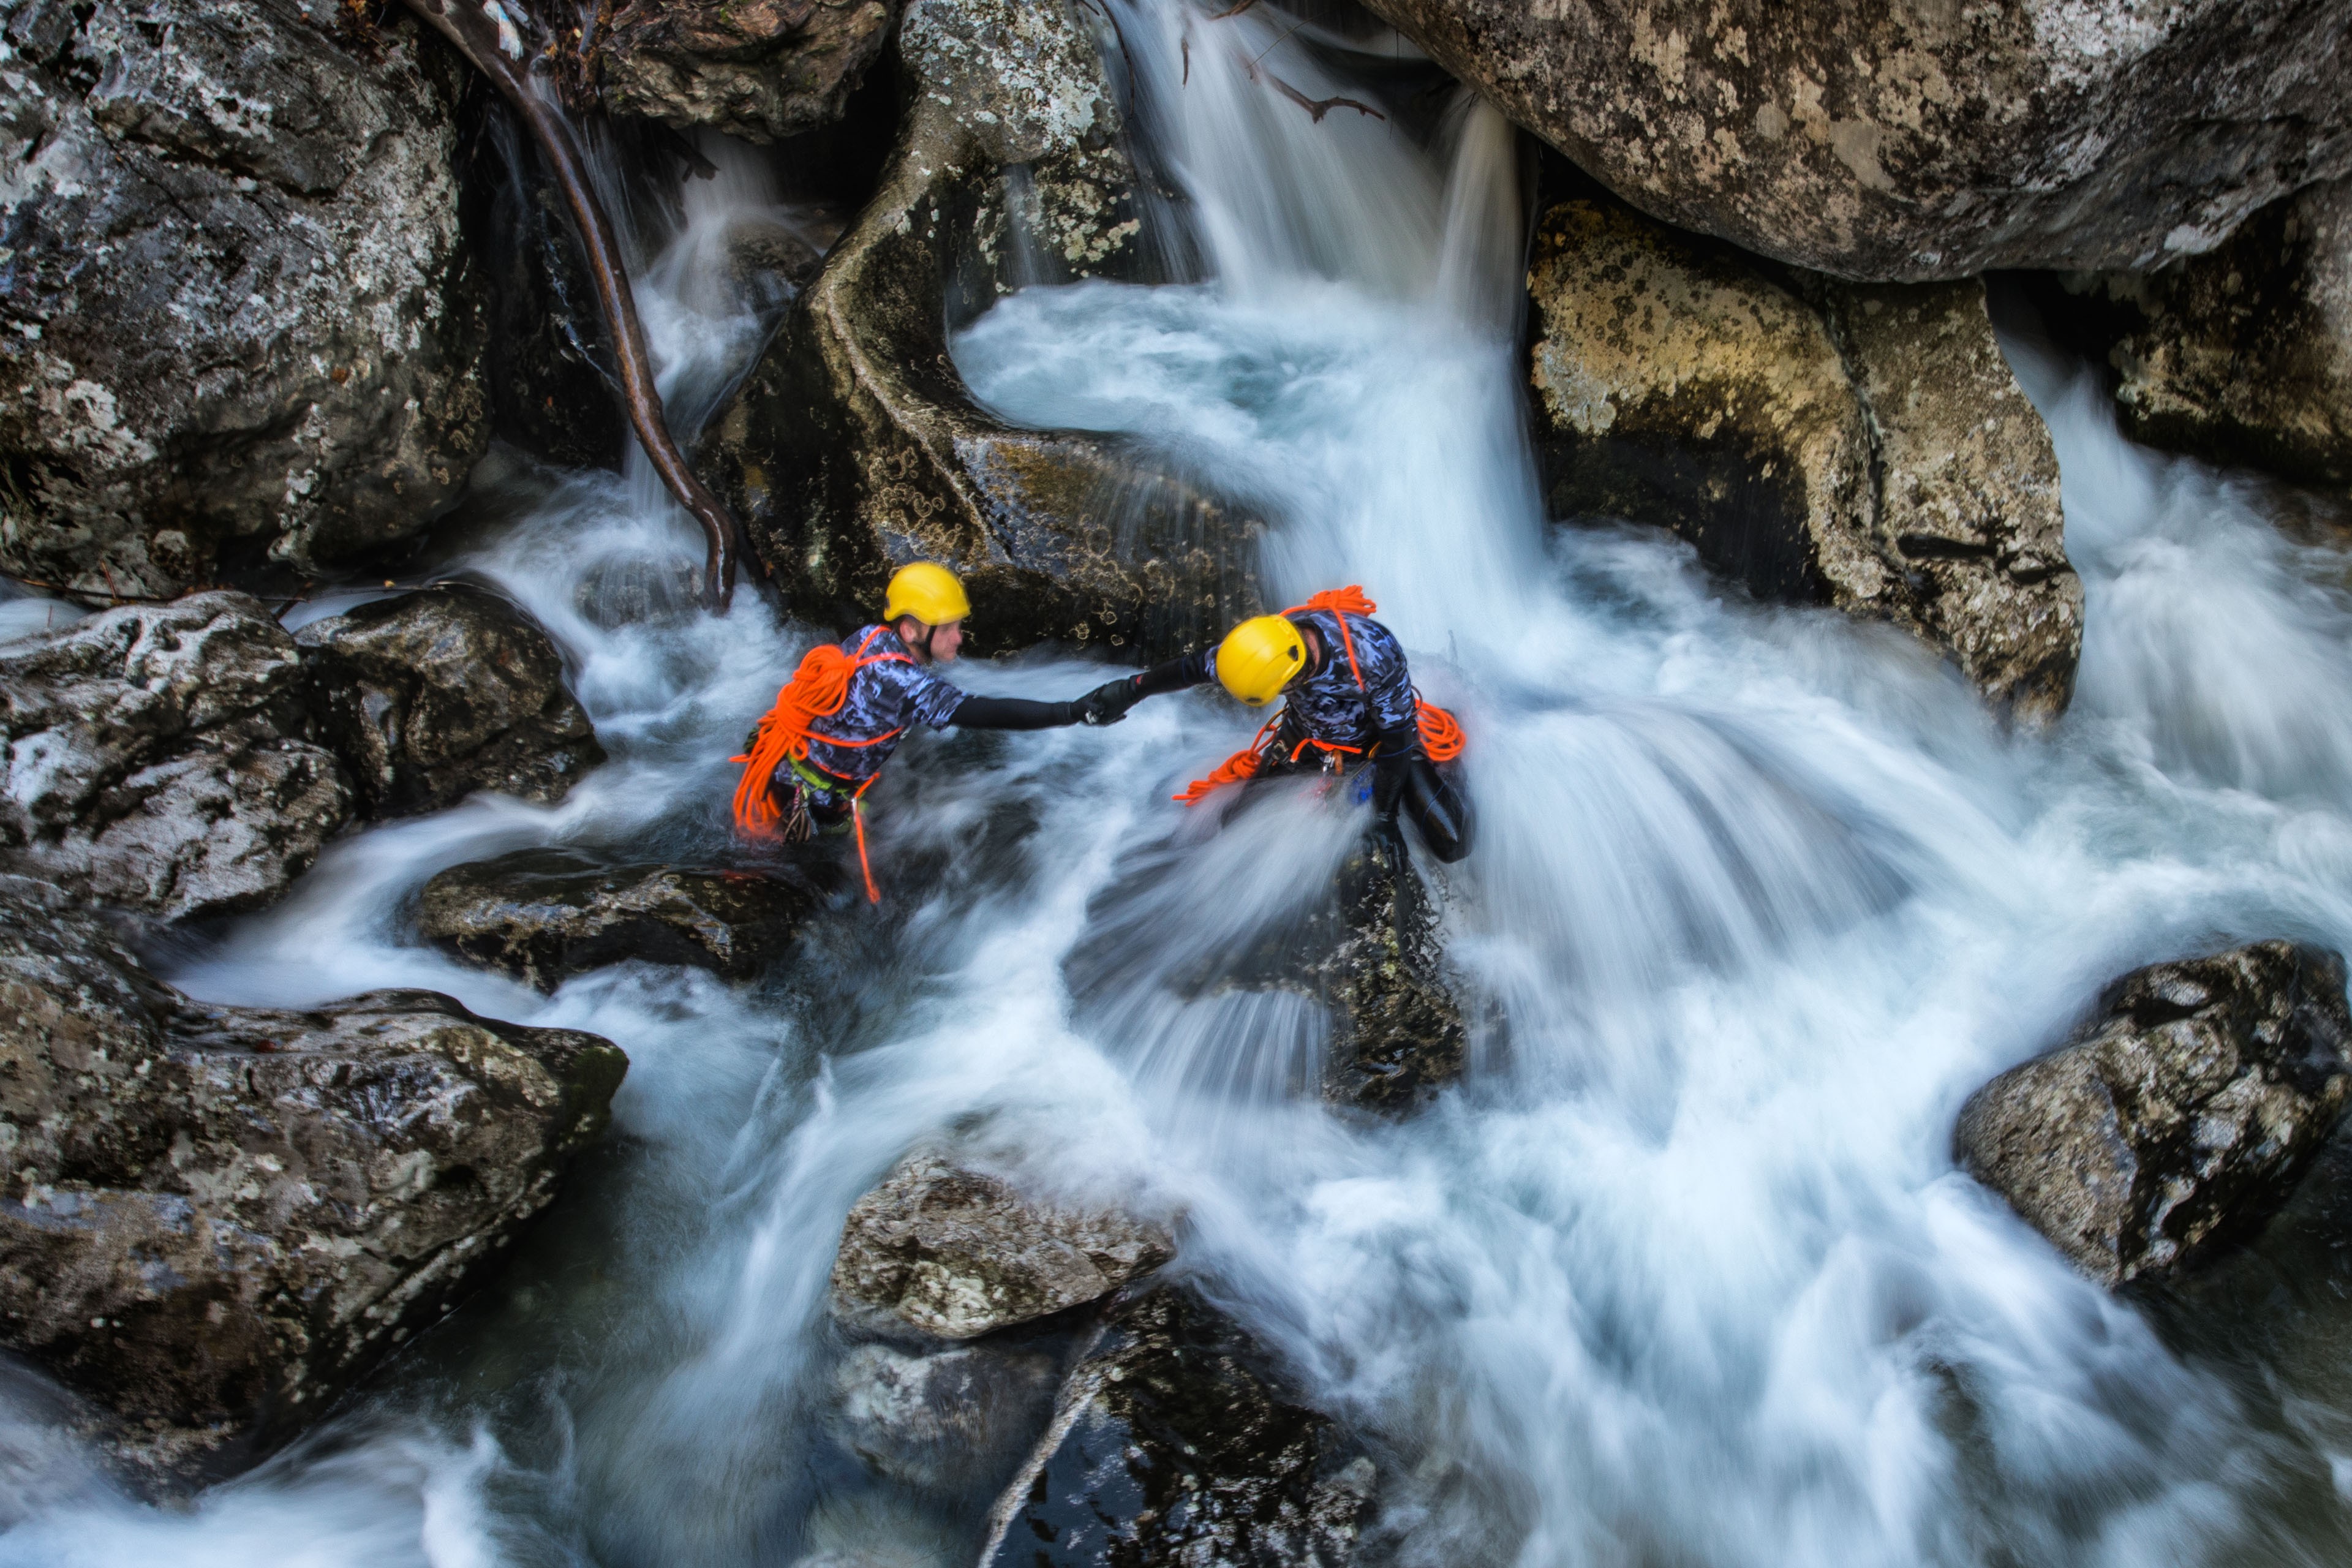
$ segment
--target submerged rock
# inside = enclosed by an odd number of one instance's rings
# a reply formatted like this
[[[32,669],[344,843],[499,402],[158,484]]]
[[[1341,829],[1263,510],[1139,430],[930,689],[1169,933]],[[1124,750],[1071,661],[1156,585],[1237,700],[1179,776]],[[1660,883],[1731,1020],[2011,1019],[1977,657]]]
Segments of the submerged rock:
[[[1979,1089],[1963,1107],[1954,1134],[1955,1157],[2092,1277],[2111,1287],[2192,1265],[2202,1252],[2260,1222],[2284,1203],[2352,1096],[2352,1011],[2347,1011],[2344,960],[2324,950],[2272,941],[2200,959],[2151,966],[2125,976],[2102,999],[2100,1016],[2053,1054],[2009,1070]]]
[[[854,1346],[835,1371],[834,1390],[844,1444],[878,1473],[916,1489],[942,1492],[998,1484],[1043,1428],[1054,1399],[1058,1368],[1055,1356],[1036,1350],[982,1343],[919,1353],[881,1342]]]
[[[881,50],[890,26],[890,8],[877,0],[670,0],[660,5],[628,5],[614,16],[596,57],[595,70],[604,105],[614,112],[654,117],[678,130],[705,127],[761,144],[841,119],[849,95]]]
[[[893,565],[919,557],[945,561],[964,574],[977,607],[973,626],[992,650],[1055,637],[1158,652],[1197,642],[1257,605],[1246,536],[1253,525],[1215,497],[1111,438],[1012,429],[976,407],[947,353],[947,329],[1018,283],[1137,274],[1141,268],[1135,174],[1087,15],[1074,0],[914,0],[905,12],[898,47],[910,83],[898,146],[878,190],[709,430],[697,464],[745,522],[757,554],[802,611],[853,623],[872,616]]]
[[[2332,0],[2191,0],[2153,10],[2130,0],[2028,0],[1999,6],[1859,6],[1812,0],[1622,0],[1533,7],[1519,0],[1368,0],[1447,68],[1625,198],[1660,218],[1790,262],[1854,279],[1956,279],[2000,267],[2145,268],[2211,248],[2253,210],[2315,180],[2352,173],[2352,107],[2342,91],[2342,62],[2352,50],[2352,11]]]
[[[225,551],[260,550],[303,571],[361,554],[420,529],[456,496],[486,443],[478,296],[460,247],[446,58],[421,53],[412,26],[393,24],[364,48],[347,47],[323,31],[341,13],[315,0],[142,0],[90,5],[37,0],[7,8],[0,99],[0,200],[8,212],[8,266],[0,276],[0,440],[13,477],[0,495],[0,568],[94,594],[173,595],[216,577]]]
[[[993,1509],[982,1561],[993,1568],[1061,1568],[1065,1565],[1181,1563],[1337,1565],[1352,1561],[1379,1477],[1374,1460],[1336,1423],[1301,1403],[1260,1345],[1188,1287],[1165,1286],[1115,1305],[1105,1317],[1106,1336],[1065,1383],[1046,1440]]]
[[[1532,248],[1528,289],[1541,318],[1529,371],[1541,411],[1538,439],[1549,503],[1555,516],[1607,516],[1666,526],[1692,541],[1706,562],[1769,600],[1823,603],[1898,623],[1947,654],[1995,704],[2034,721],[2054,718],[2069,700],[2081,644],[2082,588],[2063,553],[2056,461],[2047,432],[2000,354],[1979,283],[1856,288],[1815,279],[1777,280],[1738,254],[1679,235],[1601,199],[1569,199],[1545,212]]]
[[[376,601],[303,627],[298,636],[318,731],[349,766],[365,816],[380,817],[432,812],[483,788],[551,805],[605,756],[584,710],[565,685],[562,657],[542,628],[519,607],[480,591],[450,585]]]
[[[572,1031],[520,1027],[476,1017],[450,998],[421,991],[383,991],[299,1012],[197,1005],[151,978],[98,922],[36,884],[7,878],[0,888],[0,1135],[9,1150],[9,1186],[0,1212],[0,1339],[122,1418],[121,1457],[171,1480],[210,1478],[258,1458],[299,1431],[401,1342],[438,1319],[556,1192],[570,1160],[602,1133],[626,1058],[606,1040]]]
[[[163,605],[121,608],[0,647],[0,741],[5,741],[5,789],[0,789],[0,868],[31,875],[96,901],[173,921],[246,910],[275,901],[352,815],[352,793],[335,757],[301,739],[307,721],[301,663],[295,641],[254,599],[215,591]]]
[[[845,1325],[876,1333],[964,1341],[1093,1302],[1174,1257],[1173,1239],[1159,1226],[1115,1212],[1076,1213],[1032,1200],[998,1177],[954,1164],[937,1153],[919,1152],[903,1161],[851,1208],[832,1273],[832,1311]]]
[[[2066,280],[2078,292],[2098,294],[2121,310],[2128,324],[2109,355],[2121,378],[2116,395],[2123,431],[2136,440],[2221,462],[2257,467],[2304,483],[2352,491],[2352,178],[2315,184],[2260,213],[2214,252],[2145,274],[2078,275]]]
[[[427,882],[419,900],[418,925],[422,934],[463,957],[549,991],[568,975],[630,959],[667,964],[695,964],[733,978],[751,975],[787,949],[820,897],[808,884],[762,873],[671,868],[656,864],[609,866],[573,850],[533,849],[446,869]]]

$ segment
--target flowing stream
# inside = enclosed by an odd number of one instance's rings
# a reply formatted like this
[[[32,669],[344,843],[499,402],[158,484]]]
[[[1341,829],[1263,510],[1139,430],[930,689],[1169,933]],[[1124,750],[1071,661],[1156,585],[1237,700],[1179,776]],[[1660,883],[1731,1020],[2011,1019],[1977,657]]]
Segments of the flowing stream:
[[[980,399],[1015,423],[1130,434],[1270,519],[1263,568],[1278,595],[1360,582],[1412,652],[1423,690],[1463,713],[1483,841],[1461,867],[1430,868],[1454,958],[1489,1002],[1466,1085],[1401,1125],[1336,1117],[1306,1095],[1321,1024],[1295,998],[1191,984],[1301,910],[1364,826],[1363,812],[1300,791],[1222,822],[1167,797],[1248,736],[1254,719],[1212,692],[1152,701],[1113,730],[917,737],[873,795],[883,908],[844,902],[772,980],[732,988],[699,972],[622,964],[540,995],[420,947],[403,911],[435,870],[536,844],[691,863],[727,854],[728,756],[813,637],[746,595],[720,620],[661,590],[700,544],[650,477],[507,468],[480,481],[486,539],[463,560],[550,626],[614,760],[551,809],[487,798],[339,843],[285,904],[182,956],[171,978],[203,997],[291,1005],[396,984],[446,990],[487,1015],[601,1032],[630,1053],[614,1136],[503,1277],[291,1453],[177,1510],[121,1498],[49,1421],[37,1387],[8,1392],[0,1563],[32,1564],[966,1564],[985,1498],[940,1500],[871,1476],[830,1435],[825,1280],[845,1209],[912,1142],[950,1125],[1067,1192],[1184,1211],[1182,1268],[1395,1458],[1380,1506],[1378,1549],[1415,1565],[2322,1563],[2352,1549],[2352,1390],[2340,1385],[2344,1273],[2281,1288],[2284,1329],[2200,1350],[2097,1289],[1951,1166],[1949,1126],[1970,1089],[2055,1040],[2116,973],[2201,946],[2279,935],[2352,947],[2352,603],[2344,552],[2282,531],[2263,488],[2121,442],[2095,381],[2016,329],[2006,346],[2055,437],[2089,626],[2074,709],[2049,735],[2004,734],[1958,678],[1897,632],[1744,601],[1652,531],[1548,522],[1526,446],[1518,344],[1523,199],[1514,133],[1466,100],[1420,131],[1340,107],[1316,120],[1260,79],[1372,102],[1394,40],[1353,40],[1260,5],[1218,21],[1178,0],[1112,0],[1139,117],[1203,265],[1197,282],[1027,288],[959,332],[954,354]],[[763,326],[728,281],[726,235],[740,223],[789,221],[748,150],[712,146],[723,174],[639,221],[667,241],[638,288],[673,410],[707,410]],[[955,669],[973,689],[1066,697],[1102,679],[1100,665],[1040,653]],[[615,581],[655,613],[610,625]]]

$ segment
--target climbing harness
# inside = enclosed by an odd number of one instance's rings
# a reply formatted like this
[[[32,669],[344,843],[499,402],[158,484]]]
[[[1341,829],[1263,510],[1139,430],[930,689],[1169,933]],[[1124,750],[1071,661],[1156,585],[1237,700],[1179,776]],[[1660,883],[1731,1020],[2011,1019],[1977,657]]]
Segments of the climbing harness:
[[[1197,805],[1219,788],[1253,778],[1259,773],[1269,752],[1277,750],[1276,731],[1287,709],[1265,721],[1249,744],[1171,799],[1188,806]],[[1358,584],[1318,593],[1303,604],[1280,612],[1284,616],[1311,611],[1329,612],[1339,627],[1344,650],[1360,693],[1369,695],[1346,619],[1349,615],[1370,616],[1377,608]],[[1432,763],[1450,763],[1462,753],[1466,739],[1453,714],[1421,699],[1415,690],[1417,727],[1425,753]],[[1368,757],[1370,749],[1349,746],[1307,735],[1291,747],[1284,762],[1294,764],[1309,746],[1320,750],[1325,772],[1336,772],[1345,766],[1342,757]]]
[[[807,760],[811,739],[851,750],[881,744],[903,733],[903,726],[864,741],[814,731],[814,721],[837,714],[846,700],[851,679],[860,668],[882,662],[914,663],[907,653],[866,654],[866,649],[883,628],[877,627],[861,640],[854,655],[831,643],[812,647],[779,694],[775,705],[760,721],[746,753],[729,760],[746,765],[734,797],[733,815],[739,832],[758,842],[803,841],[812,830],[804,791],[809,787],[829,795],[847,791],[861,871],[869,902],[879,904],[878,890],[871,873],[860,801],[879,773],[851,788],[846,779],[827,784]],[[789,816],[775,802],[772,783],[775,769],[787,763],[801,784]]]

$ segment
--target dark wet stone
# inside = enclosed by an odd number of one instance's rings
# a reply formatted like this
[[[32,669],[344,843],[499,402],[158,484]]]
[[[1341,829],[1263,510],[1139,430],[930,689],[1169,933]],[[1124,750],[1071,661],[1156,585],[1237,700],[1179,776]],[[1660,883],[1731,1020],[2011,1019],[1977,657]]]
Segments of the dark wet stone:
[[[447,55],[395,17],[361,42],[353,11],[302,0],[30,0],[0,15],[10,53],[0,84],[0,153],[9,172],[5,269],[0,269],[0,448],[9,456],[9,482],[0,489],[0,568],[96,595],[180,594],[260,554],[307,573],[418,532],[454,500],[487,441],[479,291],[459,237],[452,106],[460,85]]]
[[[937,1152],[920,1152],[902,1161],[850,1210],[832,1274],[832,1312],[845,1325],[868,1332],[956,1341],[969,1340],[1091,1303],[1174,1257],[1174,1241],[1162,1226],[1115,1211],[1078,1212],[1031,1198],[1000,1177],[951,1162]]]
[[[337,758],[307,741],[307,696],[296,642],[255,599],[217,592],[98,614],[64,629],[16,639],[0,649],[0,742],[5,746],[7,788],[0,793],[0,868],[40,878],[93,901],[173,920],[239,912],[274,902],[352,816],[352,793]]]
[[[587,716],[566,685],[562,657],[542,628],[519,607],[479,590],[446,584],[374,602],[303,627],[298,635],[317,731],[350,769],[365,816],[382,817],[433,812],[483,789],[551,805],[605,756]]]
[[[1045,1350],[984,1342],[942,1350],[917,1351],[882,1342],[854,1345],[836,1367],[833,1382],[835,1421],[842,1442],[877,1473],[919,1489],[954,1495],[973,1485],[997,1486],[1045,1426],[1057,1383],[1057,1358]]]
[[[983,1561],[993,1568],[1076,1568],[1079,1564],[1137,1568],[1167,1563],[1228,1564],[1251,1568],[1332,1568],[1353,1560],[1379,1474],[1372,1458],[1334,1421],[1301,1403],[1262,1347],[1187,1286],[1165,1286],[1116,1305],[1105,1318],[1105,1337],[1066,1382],[1046,1441],[997,1505]]]
[[[680,130],[705,127],[761,144],[841,119],[852,90],[881,51],[889,30],[892,8],[877,0],[668,0],[667,4],[622,7],[604,35],[594,70],[604,104],[616,113],[649,116]]]
[[[2108,991],[2095,1017],[2058,1051],[1996,1077],[1966,1102],[1954,1132],[1955,1157],[2091,1276],[2110,1287],[2191,1267],[2214,1247],[2250,1230],[2284,1204],[2352,1097],[2352,1012],[2346,1007],[2344,960],[2326,950],[2273,941],[2131,973]]]
[[[401,1342],[438,1319],[487,1273],[523,1224],[553,1199],[572,1158],[602,1134],[626,1058],[599,1037],[478,1019],[449,997],[421,991],[380,991],[296,1013],[196,1004],[152,978],[104,926],[48,889],[19,879],[0,879],[0,1135],[10,1166],[0,1223],[0,1340],[120,1418],[110,1447],[122,1460],[163,1483],[207,1479],[242,1467],[293,1436]]]
[[[611,865],[563,849],[533,849],[449,868],[430,879],[420,896],[417,917],[421,933],[460,956],[549,991],[566,976],[631,959],[656,963],[698,965],[735,979],[754,974],[787,950],[821,897],[810,882],[782,874],[673,868],[657,864]]]
[[[1463,1074],[1468,1034],[1456,991],[1459,982],[1444,952],[1435,909],[1412,871],[1370,838],[1341,868],[1334,943],[1311,971],[1317,990],[1332,1010],[1332,1026],[1324,1062],[1323,1094],[1330,1102],[1393,1114],[1412,1110]]]

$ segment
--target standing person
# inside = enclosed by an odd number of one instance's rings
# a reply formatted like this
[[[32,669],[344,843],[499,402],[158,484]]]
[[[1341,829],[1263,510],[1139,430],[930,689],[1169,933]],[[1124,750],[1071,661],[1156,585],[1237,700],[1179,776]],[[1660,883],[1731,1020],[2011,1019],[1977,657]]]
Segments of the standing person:
[[[760,724],[746,754],[731,760],[745,764],[733,804],[738,829],[755,839],[797,843],[816,833],[854,829],[869,901],[880,901],[866,858],[860,799],[912,725],[1018,730],[1117,722],[1134,700],[1130,678],[1109,682],[1070,702],[970,695],[936,674],[936,667],[956,661],[971,605],[959,578],[945,567],[923,561],[900,568],[889,580],[881,622],[866,626],[842,643],[812,648]]]
[[[1120,713],[1141,698],[1216,680],[1249,707],[1264,707],[1281,695],[1286,704],[1248,746],[1176,799],[1192,805],[1223,784],[1314,769],[1338,773],[1368,760],[1372,769],[1371,796],[1381,829],[1392,836],[1400,815],[1411,819],[1440,862],[1458,862],[1471,848],[1474,823],[1451,766],[1464,742],[1452,715],[1420,700],[1398,640],[1370,615],[1377,607],[1356,585],[1320,594],[1278,615],[1256,616],[1235,626],[1217,647],[1169,661],[1130,679],[1132,695],[1114,702]]]

